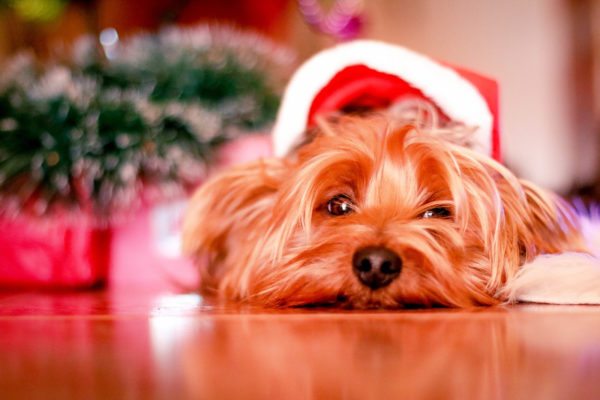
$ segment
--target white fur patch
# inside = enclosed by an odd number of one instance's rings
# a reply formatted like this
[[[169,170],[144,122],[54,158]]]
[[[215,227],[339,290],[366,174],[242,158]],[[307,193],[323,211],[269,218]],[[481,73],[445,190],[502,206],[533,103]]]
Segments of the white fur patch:
[[[600,304],[600,259],[590,255],[582,253],[569,252],[560,254],[544,255],[539,256],[530,263],[524,265],[515,277],[509,282],[504,290],[511,302],[529,302],[555,304]]]

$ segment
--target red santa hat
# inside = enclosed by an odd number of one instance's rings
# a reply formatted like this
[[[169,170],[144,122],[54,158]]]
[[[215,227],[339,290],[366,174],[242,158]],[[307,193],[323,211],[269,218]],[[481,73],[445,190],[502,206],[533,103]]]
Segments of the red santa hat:
[[[287,86],[273,131],[274,149],[276,155],[283,156],[300,140],[306,129],[312,125],[317,115],[356,106],[373,108],[386,107],[405,96],[416,97],[430,101],[445,118],[474,128],[474,147],[498,160],[501,159],[498,117],[498,87],[495,81],[481,75],[437,61],[402,47],[372,40],[359,40],[345,43],[317,53],[298,69]]]

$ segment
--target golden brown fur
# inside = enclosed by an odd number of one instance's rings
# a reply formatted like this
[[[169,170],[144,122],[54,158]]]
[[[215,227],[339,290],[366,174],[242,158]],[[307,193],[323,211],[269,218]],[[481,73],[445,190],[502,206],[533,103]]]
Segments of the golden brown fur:
[[[505,300],[501,290],[523,264],[539,254],[585,250],[575,214],[565,202],[555,195],[518,178],[494,160],[457,144],[441,132],[419,131],[409,125],[396,128],[383,116],[361,118],[345,117],[335,123],[323,124],[312,140],[286,159],[269,159],[238,167],[214,177],[195,194],[184,222],[184,250],[198,261],[204,289],[214,289],[220,297],[269,306],[290,306],[312,304],[343,304],[355,307],[401,307],[406,305],[451,306],[491,305]],[[351,270],[352,256],[358,248],[375,245],[386,247],[401,256],[403,264],[400,276],[388,286],[373,290],[361,284]],[[326,209],[329,199],[340,194],[346,195],[353,203],[353,212],[338,216],[330,215]],[[452,213],[449,218],[423,218],[423,212],[442,206]]]

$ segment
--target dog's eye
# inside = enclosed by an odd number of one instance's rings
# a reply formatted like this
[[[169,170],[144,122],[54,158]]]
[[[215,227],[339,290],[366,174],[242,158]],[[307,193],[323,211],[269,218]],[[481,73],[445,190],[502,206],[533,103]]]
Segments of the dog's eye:
[[[421,213],[421,218],[427,219],[430,218],[445,218],[450,217],[451,214],[449,209],[444,207],[436,207],[425,211],[422,215]]]
[[[353,211],[353,206],[352,202],[348,196],[344,195],[337,195],[328,201],[327,206],[327,211],[330,215],[337,216],[344,215],[349,213]]]

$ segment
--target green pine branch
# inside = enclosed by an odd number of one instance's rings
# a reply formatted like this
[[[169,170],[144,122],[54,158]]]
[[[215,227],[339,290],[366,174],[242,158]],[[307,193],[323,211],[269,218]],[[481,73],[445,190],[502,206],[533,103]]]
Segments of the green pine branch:
[[[207,39],[212,31],[200,27],[200,31],[169,31],[165,33],[135,37],[119,45],[117,55],[109,59],[101,57],[96,46],[91,42],[67,64],[46,66],[38,69],[33,62],[15,61],[15,65],[6,67],[0,81],[0,212],[44,214],[77,210],[92,212],[102,219],[132,207],[149,188],[166,191],[182,191],[199,181],[216,147],[243,132],[263,128],[273,121],[279,102],[282,78],[289,70],[289,63],[268,56],[274,45],[264,42],[262,46],[248,47],[246,41],[257,38],[223,29]],[[173,35],[186,35],[187,40],[173,41]]]

